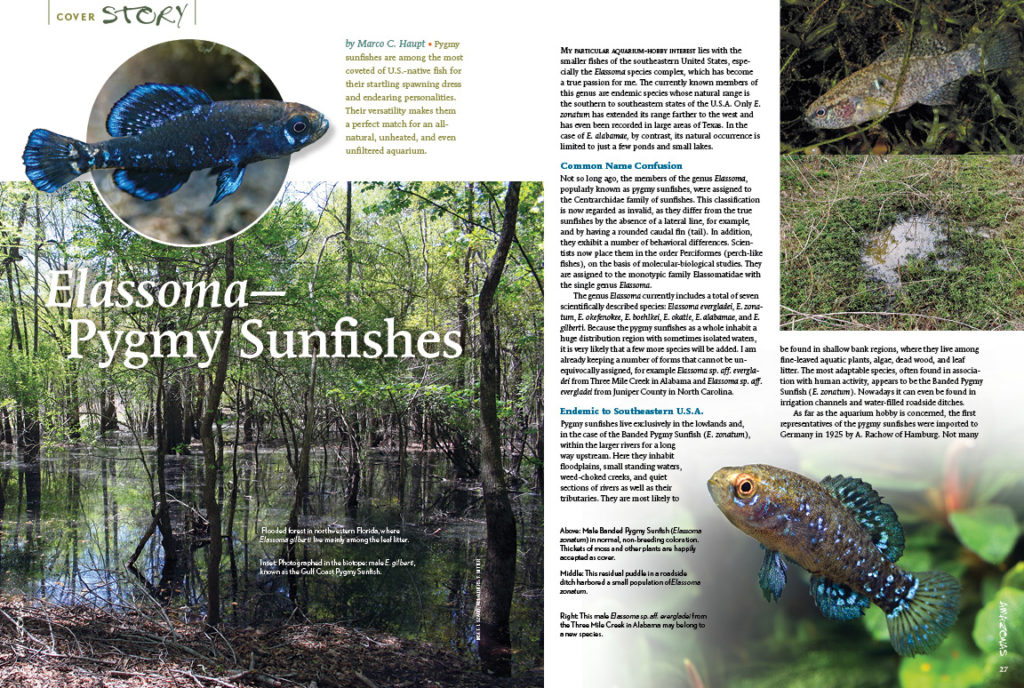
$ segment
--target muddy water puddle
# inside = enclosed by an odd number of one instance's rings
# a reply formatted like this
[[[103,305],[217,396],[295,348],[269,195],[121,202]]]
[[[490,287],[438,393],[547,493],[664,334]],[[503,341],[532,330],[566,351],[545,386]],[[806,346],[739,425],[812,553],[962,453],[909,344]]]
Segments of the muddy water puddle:
[[[894,290],[900,283],[899,269],[905,266],[913,259],[924,259],[933,254],[938,254],[935,259],[938,267],[944,270],[957,269],[958,263],[955,256],[946,255],[944,244],[949,230],[941,219],[931,215],[916,215],[907,217],[888,227],[869,233],[865,240],[862,262],[871,278],[883,283]],[[968,233],[988,235],[986,231],[966,227]]]

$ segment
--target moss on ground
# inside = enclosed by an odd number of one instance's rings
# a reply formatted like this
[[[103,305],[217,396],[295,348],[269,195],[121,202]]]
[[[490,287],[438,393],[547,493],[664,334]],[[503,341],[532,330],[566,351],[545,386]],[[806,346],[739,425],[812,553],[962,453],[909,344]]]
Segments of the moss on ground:
[[[1019,156],[886,157],[838,156],[818,157],[783,156],[781,168],[781,328],[792,329],[1024,329],[1024,187]],[[910,215],[934,215],[946,228],[946,235],[936,252],[910,261],[899,269],[900,284],[895,290],[871,277],[862,263],[865,236]]]

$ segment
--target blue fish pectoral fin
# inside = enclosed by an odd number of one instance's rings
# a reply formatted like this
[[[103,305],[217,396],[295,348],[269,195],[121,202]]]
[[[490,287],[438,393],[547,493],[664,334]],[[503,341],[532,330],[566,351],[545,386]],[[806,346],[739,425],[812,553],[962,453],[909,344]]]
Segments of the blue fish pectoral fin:
[[[118,188],[142,200],[154,200],[168,195],[178,190],[189,178],[190,172],[138,170],[129,170],[119,169],[114,174],[114,181]]]
[[[955,104],[959,98],[960,80],[956,80],[941,87],[921,98],[919,102],[923,104],[932,106],[949,105]]]
[[[813,575],[810,580],[810,591],[815,604],[825,617],[836,620],[851,620],[862,616],[870,605],[870,599],[866,596],[856,592],[844,585]]]
[[[758,579],[764,598],[770,602],[777,601],[780,597],[787,580],[787,565],[779,552],[765,548],[765,555],[758,575]]]
[[[165,121],[172,116],[199,106],[204,106],[214,103],[211,97],[201,90],[190,86],[146,83],[135,87],[119,100],[112,108],[107,119],[107,129],[111,136],[134,136]]]
[[[241,184],[245,169],[245,166],[234,166],[224,168],[219,174],[217,180],[217,191],[210,205],[215,204],[227,196],[235,192]]]
[[[959,613],[960,585],[954,577],[943,571],[931,571],[913,575],[918,580],[914,587],[886,617],[891,643],[899,655],[908,656],[930,652],[940,644],[955,622]]]
[[[903,553],[905,539],[902,527],[895,512],[891,506],[882,502],[877,492],[867,483],[859,479],[839,475],[826,477],[820,483],[851,511],[853,516],[870,534],[875,545],[889,561],[897,561]]]

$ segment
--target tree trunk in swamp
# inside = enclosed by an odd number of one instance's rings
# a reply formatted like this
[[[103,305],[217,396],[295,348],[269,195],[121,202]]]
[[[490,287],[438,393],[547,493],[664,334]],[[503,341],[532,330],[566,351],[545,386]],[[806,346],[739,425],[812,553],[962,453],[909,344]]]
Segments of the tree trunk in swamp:
[[[544,490],[544,420],[542,415],[540,418],[538,430],[538,436],[535,450],[537,463],[535,471],[535,485],[534,490],[539,494],[543,494]]]
[[[73,364],[69,366],[69,371],[66,380],[67,387],[66,412],[65,431],[69,440],[75,442],[81,439],[81,424],[80,407],[81,403],[80,398],[78,380],[78,366]]]
[[[109,388],[105,387],[100,391],[100,430],[101,434],[118,429],[118,424],[116,411],[115,398],[113,393]]]
[[[117,419],[115,399],[115,395],[109,384],[109,380],[105,378],[100,389],[99,400],[100,405],[99,418],[99,432],[102,434],[116,430],[118,426]],[[106,308],[105,305],[101,305],[100,310],[100,330],[107,330]]]
[[[184,417],[181,396],[181,388],[177,379],[171,379],[166,382],[163,398],[163,410],[164,443],[167,453],[188,454],[187,443],[185,438]]]
[[[187,442],[184,426],[184,413],[182,402],[181,380],[178,376],[170,377],[165,366],[164,371],[163,403],[162,414],[163,421],[164,445],[167,453],[188,454]],[[159,258],[157,264],[157,273],[161,283],[172,283],[177,281],[177,272],[173,262],[167,258]],[[165,316],[161,318],[160,327],[162,331],[173,331],[177,329],[177,323]],[[168,356],[170,352],[168,343],[161,340],[162,355]]]
[[[510,617],[516,562],[516,523],[505,485],[502,457],[500,422],[497,411],[500,361],[493,315],[494,299],[514,236],[517,219],[520,182],[510,182],[505,199],[505,212],[501,235],[479,296],[480,344],[481,473],[486,519],[486,556],[480,592],[480,633],[479,652],[483,671],[506,677],[511,674],[511,652]]]
[[[251,392],[244,391],[241,398],[239,411],[240,417],[244,419],[243,426],[243,441],[246,443],[252,443],[254,434],[255,422],[255,407]]]
[[[296,456],[293,468],[296,482],[294,499],[287,525],[288,533],[284,547],[285,557],[288,561],[296,561],[296,534],[309,490],[310,456],[313,437],[313,427],[316,419],[315,394],[317,375],[318,351],[314,344],[314,351],[310,365],[309,385],[304,396],[304,424],[302,432],[301,441],[296,448]],[[290,573],[288,577],[289,591],[289,598],[298,607],[298,579]]]
[[[350,428],[346,435],[348,439],[347,480],[345,496],[346,516],[353,519],[357,518],[359,497],[361,464],[360,457],[360,448],[356,431]]]
[[[0,443],[2,443],[10,445],[14,443],[14,434],[11,419],[11,415],[6,406],[0,408]]]
[[[41,425],[39,421],[33,418],[26,417],[24,422],[21,445],[24,451],[23,460],[26,465],[25,473],[26,513],[28,519],[34,521],[38,520],[41,514],[42,495],[40,454],[41,444]]]
[[[161,536],[161,545],[164,555],[164,565],[173,567],[177,563],[179,548],[172,527],[168,497],[167,478],[167,436],[163,429],[163,405],[165,364],[161,362],[157,368],[157,396],[154,406],[154,435],[156,439],[156,460],[157,492],[154,519],[159,528]],[[144,536],[141,547],[148,536]]]
[[[221,397],[224,389],[229,356],[233,313],[234,308],[230,305],[224,310],[221,330],[223,334],[218,350],[218,360],[214,378],[207,391],[205,410],[200,428],[204,460],[204,479],[203,494],[209,528],[210,543],[208,555],[207,594],[208,607],[206,621],[208,627],[217,626],[221,621],[220,598],[220,564],[222,549],[221,526],[221,506],[217,496],[217,479],[219,472],[219,456],[213,434],[213,425],[220,406]],[[225,283],[230,284],[234,279],[234,240],[228,240],[225,244]]]
[[[399,465],[398,486],[398,500],[400,512],[404,514],[406,505],[406,488],[408,469],[408,429],[406,424],[407,420],[403,414],[396,413],[395,417],[398,436],[398,461]]]

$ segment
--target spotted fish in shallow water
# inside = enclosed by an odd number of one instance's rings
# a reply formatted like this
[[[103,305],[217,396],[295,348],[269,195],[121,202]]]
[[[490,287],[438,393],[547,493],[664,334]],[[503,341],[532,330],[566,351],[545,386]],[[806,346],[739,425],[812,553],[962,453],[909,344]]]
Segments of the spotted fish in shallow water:
[[[786,581],[787,567],[783,555],[811,573],[810,590],[815,603],[824,616],[838,620],[857,619],[873,603],[885,612],[890,638],[895,651],[904,656],[930,652],[941,643],[958,616],[961,585],[949,574],[941,571],[910,573],[895,565],[904,548],[904,533],[895,513],[866,482],[839,475],[826,478],[819,483],[794,472],[772,466],[760,464],[718,469],[707,484],[714,502],[732,524],[761,543],[766,551],[758,579],[764,595],[770,602],[779,598]]]
[[[330,123],[321,113],[303,105],[270,100],[213,101],[205,92],[187,85],[143,84],[132,89],[116,103],[107,117],[107,130],[113,138],[96,143],[86,143],[39,128],[30,134],[23,156],[27,176],[38,189],[52,193],[83,173],[96,169],[115,169],[114,182],[122,190],[142,200],[155,200],[177,191],[195,170],[210,168],[217,174],[217,190],[211,205],[233,193],[240,187],[246,164],[288,155],[322,138]]]
[[[957,102],[960,80],[967,75],[1001,70],[1019,60],[1020,42],[1016,29],[1004,24],[957,50],[945,38],[934,36],[916,36],[908,48],[906,37],[898,39],[872,63],[842,80],[808,107],[805,113],[806,122],[816,128],[833,129],[853,126],[890,113],[904,110],[917,103],[929,105],[947,105]]]

